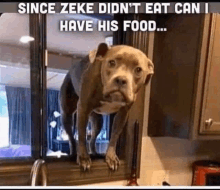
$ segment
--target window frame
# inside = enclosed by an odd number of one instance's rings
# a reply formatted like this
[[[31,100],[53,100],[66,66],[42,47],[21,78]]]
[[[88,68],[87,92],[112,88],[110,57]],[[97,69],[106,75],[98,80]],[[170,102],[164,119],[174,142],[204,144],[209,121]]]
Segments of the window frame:
[[[51,158],[46,156],[47,145],[46,137],[47,139],[46,128],[47,124],[46,111],[47,100],[46,93],[46,74],[47,68],[45,64],[46,62],[46,49],[47,51],[46,42],[47,37],[46,26],[46,15],[38,14],[30,14],[29,19],[29,23],[30,35],[36,39],[32,42],[30,42],[30,57],[31,95],[31,137],[32,141],[31,145],[32,149],[32,157],[25,157],[5,159],[0,160],[0,177],[4,181],[0,180],[0,185],[29,185],[31,169],[35,160],[40,159],[45,159],[48,170],[48,185],[60,185],[64,186],[73,185],[79,185],[113,181],[126,180],[130,177],[131,171],[132,143],[131,142],[133,131],[134,118],[131,117],[128,122],[122,135],[126,139],[126,143],[131,144],[126,147],[124,153],[126,160],[121,160],[121,165],[118,171],[113,172],[109,170],[103,158],[97,159],[96,160],[92,159],[92,167],[90,172],[82,172],[77,164],[66,157],[56,158]],[[138,118],[140,122],[139,138],[138,153],[138,157],[137,161],[138,165],[137,172],[137,178],[140,178],[140,161],[142,136],[144,109],[143,100],[144,102],[145,86],[141,90],[135,109],[142,105],[142,111]],[[133,41],[137,38],[138,33],[128,33]],[[146,44],[144,44],[145,52],[148,51]],[[15,179],[19,178],[20,180],[12,180],[14,175]],[[113,120],[111,115],[110,124]],[[118,148],[116,152],[121,152]],[[71,179],[66,178],[71,175]],[[146,42],[148,46],[148,42]]]

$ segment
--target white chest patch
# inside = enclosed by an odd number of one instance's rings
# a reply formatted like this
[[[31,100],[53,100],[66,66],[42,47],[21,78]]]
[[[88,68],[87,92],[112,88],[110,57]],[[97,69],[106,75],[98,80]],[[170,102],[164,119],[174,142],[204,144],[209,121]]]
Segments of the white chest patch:
[[[101,106],[96,108],[95,110],[94,108],[94,112],[98,113],[99,114],[107,114],[105,115],[117,112],[120,108],[126,105],[126,103],[122,102],[110,102],[100,101],[101,105]]]

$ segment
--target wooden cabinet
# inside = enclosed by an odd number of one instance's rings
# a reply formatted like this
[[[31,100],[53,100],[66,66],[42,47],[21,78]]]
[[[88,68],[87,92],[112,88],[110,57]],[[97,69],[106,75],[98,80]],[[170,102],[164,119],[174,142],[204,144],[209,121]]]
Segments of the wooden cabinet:
[[[210,39],[210,47],[207,61],[206,74],[205,86],[203,102],[202,117],[201,117],[203,122],[201,125],[200,129],[200,133],[203,134],[220,134],[220,16],[219,14],[215,14],[214,16],[213,14],[213,23],[212,21],[213,29]]]
[[[151,88],[149,112],[148,135],[152,137],[161,136],[169,136],[181,138],[186,138],[192,140],[201,140],[220,139],[220,14],[214,14],[184,15],[162,15],[157,17],[157,22],[162,26],[167,28],[167,32],[155,32],[154,43],[154,52],[153,61],[155,65],[155,73],[151,82]]]

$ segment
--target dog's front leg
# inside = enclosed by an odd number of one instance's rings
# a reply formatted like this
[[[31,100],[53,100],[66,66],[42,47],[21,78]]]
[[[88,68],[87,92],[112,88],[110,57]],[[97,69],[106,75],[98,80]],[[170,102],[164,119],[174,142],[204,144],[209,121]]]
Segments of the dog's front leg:
[[[77,118],[78,136],[78,143],[77,158],[77,162],[84,170],[84,171],[88,169],[89,171],[91,164],[91,160],[86,147],[86,129],[88,122],[89,114],[89,110],[83,106],[81,104],[79,100],[77,107]]]
[[[116,149],[117,141],[119,137],[119,136],[123,130],[124,127],[127,121],[128,115],[128,108],[126,107],[122,107],[119,111],[115,116],[113,123],[112,131],[111,136],[111,137],[108,148],[107,150],[105,159],[110,169],[115,170],[117,170],[118,167],[120,162],[119,163],[119,159],[116,154]]]

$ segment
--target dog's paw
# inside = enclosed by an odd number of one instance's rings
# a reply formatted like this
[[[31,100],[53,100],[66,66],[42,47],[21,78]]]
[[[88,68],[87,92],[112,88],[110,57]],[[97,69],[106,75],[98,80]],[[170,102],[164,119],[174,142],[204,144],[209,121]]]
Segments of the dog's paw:
[[[77,164],[79,164],[79,166],[84,170],[82,171],[90,170],[91,166],[91,159],[89,155],[85,155],[83,156],[77,155]]]
[[[117,170],[120,164],[120,161],[115,152],[115,150],[111,149],[109,149],[106,154],[105,160],[110,169],[114,171],[115,170]]]

